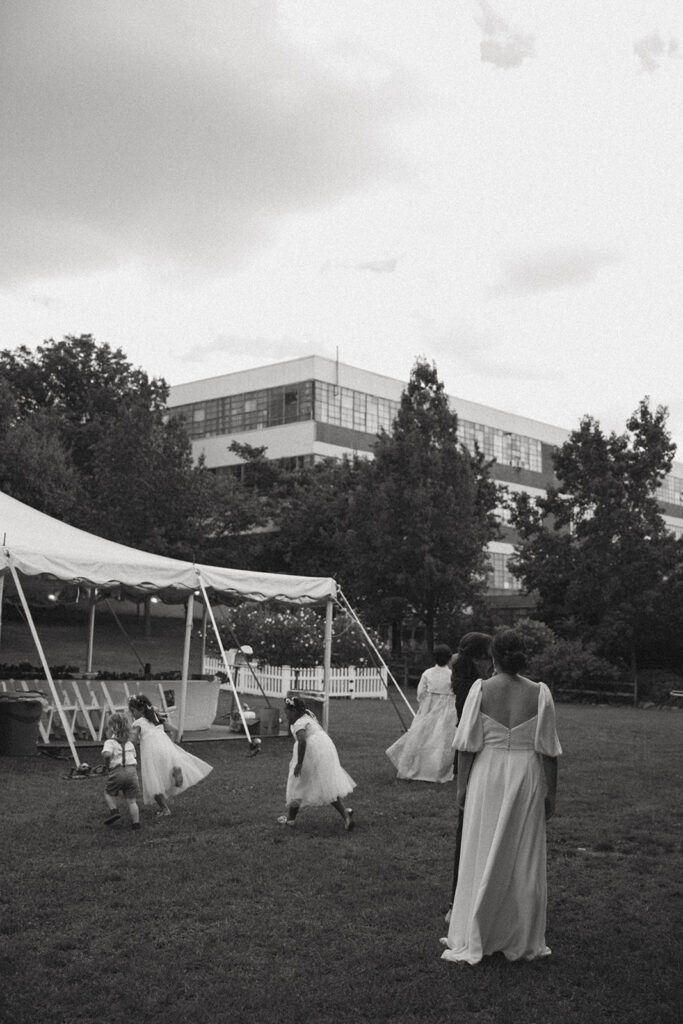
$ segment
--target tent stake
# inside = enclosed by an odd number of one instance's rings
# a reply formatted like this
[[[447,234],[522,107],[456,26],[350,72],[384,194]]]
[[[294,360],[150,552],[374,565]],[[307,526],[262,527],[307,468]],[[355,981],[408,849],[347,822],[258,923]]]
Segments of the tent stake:
[[[24,612],[44,670],[60,720],[69,744],[76,767],[81,763],[77,751],[70,726],[62,708],[52,676],[21,584],[17,571],[10,561],[9,568],[22,604]]]

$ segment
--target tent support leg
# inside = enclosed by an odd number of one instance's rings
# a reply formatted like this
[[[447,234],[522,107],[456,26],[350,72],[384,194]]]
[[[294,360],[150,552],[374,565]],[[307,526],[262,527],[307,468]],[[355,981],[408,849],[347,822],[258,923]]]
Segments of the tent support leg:
[[[386,670],[387,676],[393,683],[404,702],[410,711],[412,717],[414,718],[416,713],[403,693],[386,663],[365,629],[361,621],[355,611],[346,598],[341,589],[338,589],[338,595],[343,607],[351,616],[362,632],[366,642],[375,655]]]
[[[254,753],[260,745],[260,740],[253,740],[246,721],[233,676],[216,622],[206,589],[198,569],[195,566],[195,569],[205,606],[208,612],[226,672],[228,678],[235,698],[246,737]]]
[[[62,708],[53,679],[27,601],[16,569],[10,563],[10,570],[35,644],[38,652],[45,675],[69,745],[76,767],[81,763],[75,745],[71,728]]]
[[[182,666],[182,675],[180,701],[178,733],[177,738],[178,743],[182,738],[186,712],[186,704],[189,666],[190,648],[194,614],[194,594],[190,593],[187,601],[185,631]]]
[[[94,630],[96,607],[96,590],[90,590],[89,600],[88,625],[86,657],[86,672],[91,673],[92,669],[94,642]]]
[[[326,602],[325,617],[324,646],[323,675],[323,727],[327,732],[329,728],[329,713],[330,691],[332,635],[333,617],[333,601],[329,597]]]

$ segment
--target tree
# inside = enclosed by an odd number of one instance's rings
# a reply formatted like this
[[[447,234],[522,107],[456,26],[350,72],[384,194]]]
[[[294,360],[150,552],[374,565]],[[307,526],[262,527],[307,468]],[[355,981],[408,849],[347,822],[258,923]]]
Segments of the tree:
[[[215,480],[202,466],[192,467],[190,440],[182,424],[166,415],[167,384],[161,379],[150,379],[144,371],[133,367],[120,350],[97,344],[90,335],[46,342],[33,353],[25,347],[0,352],[0,370],[6,383],[5,398],[7,451],[14,456],[10,466],[5,455],[4,479],[15,485],[22,472],[34,488],[22,487],[22,500],[80,527],[113,540],[165,554],[192,556],[203,546],[206,523],[215,506]]]
[[[334,577],[352,594],[356,588],[358,548],[353,529],[354,496],[364,475],[373,471],[369,460],[356,457],[339,461],[330,459],[298,472],[291,477],[289,488],[281,500],[277,517],[278,531],[271,535],[268,549],[272,565],[277,565],[279,571],[305,575]]]
[[[639,654],[662,615],[663,583],[679,563],[678,545],[664,523],[655,493],[670,468],[676,450],[666,429],[667,410],[659,406],[653,414],[646,397],[626,423],[626,433],[604,435],[597,420],[587,415],[553,457],[558,485],[536,500],[524,494],[513,496],[513,523],[521,536],[511,567],[528,592],[537,591],[541,617],[561,635],[595,642],[604,654],[626,656],[636,674]]]
[[[60,437],[56,418],[51,410],[40,410],[28,418],[21,420],[14,396],[7,382],[0,379],[0,490],[25,503],[38,508],[49,515],[67,519],[75,513],[80,501],[80,478]]]
[[[487,564],[485,545],[498,533],[493,513],[499,493],[489,474],[490,466],[479,451],[470,452],[458,442],[458,416],[449,409],[447,397],[434,365],[418,358],[405,389],[391,434],[382,432],[374,449],[375,459],[361,475],[353,496],[349,532],[355,552],[354,600],[361,606],[374,608],[373,618],[400,619],[409,611],[424,623],[427,646],[433,646],[435,626],[441,617],[451,617],[470,605],[484,589]]]
[[[139,405],[150,412],[163,412],[168,395],[168,385],[160,378],[150,379],[144,371],[129,364],[121,349],[112,350],[109,345],[96,343],[92,335],[67,336],[60,341],[48,340],[33,352],[23,345],[14,351],[0,350],[0,374],[8,383],[15,397],[20,418],[25,419],[39,410],[52,409],[59,418],[61,440],[70,451],[75,465],[80,472],[90,473],[94,448],[119,412],[122,403]]]

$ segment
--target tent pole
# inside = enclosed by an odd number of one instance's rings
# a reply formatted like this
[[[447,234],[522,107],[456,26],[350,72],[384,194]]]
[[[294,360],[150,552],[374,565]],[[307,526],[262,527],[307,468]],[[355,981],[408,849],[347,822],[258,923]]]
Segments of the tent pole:
[[[22,587],[17,571],[10,562],[10,571],[22,604],[23,609],[45,673],[60,720],[69,744],[74,761],[77,767],[81,764],[75,745],[71,728],[62,708],[52,676]]]
[[[86,672],[91,674],[92,670],[94,639],[94,630],[96,603],[96,588],[92,588],[89,594],[89,605],[88,628],[86,656]]]
[[[195,567],[199,586],[201,590],[205,606],[211,621],[215,636],[221,655],[223,662],[236,702],[246,737],[254,752],[260,744],[260,739],[255,741],[252,738],[246,721],[233,676],[216,622],[206,589],[198,569]]]
[[[191,636],[194,613],[194,594],[191,592],[187,600],[184,646],[183,652],[182,671],[181,693],[180,698],[179,721],[177,741],[181,740],[183,734],[186,711],[186,705]]]
[[[329,709],[331,678],[331,659],[332,637],[333,611],[333,601],[329,596],[326,603],[325,616],[324,647],[323,676],[323,728],[328,732],[329,724]]]
[[[201,657],[199,671],[200,675],[204,673],[204,667],[206,652],[206,634],[208,623],[208,613],[205,605],[202,614],[202,626]]]
[[[386,670],[388,678],[391,680],[414,718],[416,713],[403,693],[386,663],[364,627],[361,621],[353,608],[350,604],[340,588],[338,588],[338,594],[342,604],[345,609],[351,616],[361,630],[368,646],[370,648]]]

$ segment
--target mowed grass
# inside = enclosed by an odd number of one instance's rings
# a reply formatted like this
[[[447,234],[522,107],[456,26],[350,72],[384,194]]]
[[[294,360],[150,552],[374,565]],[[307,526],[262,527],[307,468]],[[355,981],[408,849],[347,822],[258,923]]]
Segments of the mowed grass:
[[[5,1005],[3,1021],[21,1024],[256,1022],[343,1024],[354,1022],[493,1024],[497,1022],[564,1024],[675,1024],[680,1020],[681,758],[683,714],[674,711],[559,705],[559,729],[566,754],[561,764],[558,813],[549,826],[548,961],[511,965],[498,955],[473,968],[441,962],[439,944],[450,885],[455,818],[453,785],[396,782],[383,750],[399,735],[399,720],[389,702],[333,701],[330,728],[342,761],[359,786],[350,800],[359,824],[347,835],[332,808],[304,810],[294,831],[279,827],[291,740],[264,738],[261,755],[249,758],[246,742],[192,744],[190,749],[215,766],[209,779],[175,800],[173,817],[158,820],[146,809],[137,834],[126,823],[105,829],[102,778],[66,781],[69,763],[44,757],[0,758],[2,896],[0,900],[0,999]],[[97,763],[98,752],[86,749],[84,759]]]

